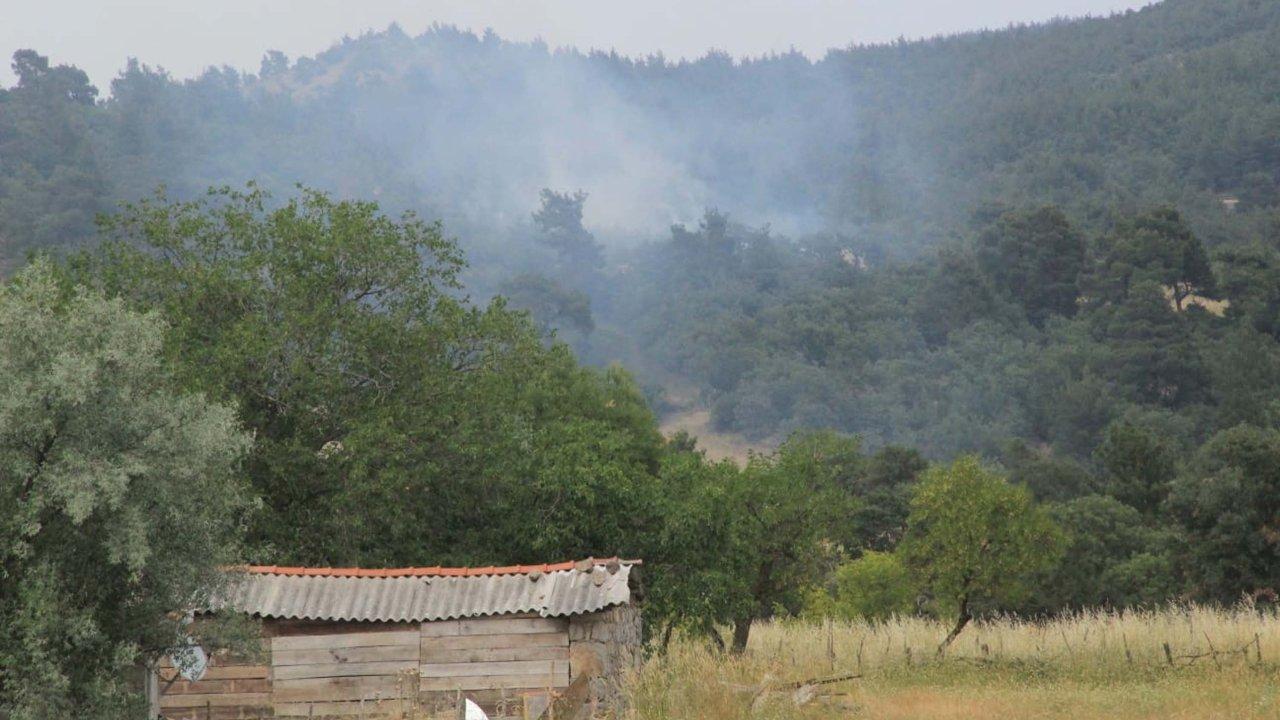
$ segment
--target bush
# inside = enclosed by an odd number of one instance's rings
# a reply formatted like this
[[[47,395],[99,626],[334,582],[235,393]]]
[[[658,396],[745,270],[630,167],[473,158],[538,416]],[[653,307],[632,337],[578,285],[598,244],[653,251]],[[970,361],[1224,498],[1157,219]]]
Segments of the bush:
[[[885,620],[895,615],[909,614],[913,611],[916,591],[908,570],[896,555],[891,553],[868,551],[860,558],[843,564],[834,572],[832,590],[815,588],[806,599],[804,615],[814,617],[833,617],[843,619]]]

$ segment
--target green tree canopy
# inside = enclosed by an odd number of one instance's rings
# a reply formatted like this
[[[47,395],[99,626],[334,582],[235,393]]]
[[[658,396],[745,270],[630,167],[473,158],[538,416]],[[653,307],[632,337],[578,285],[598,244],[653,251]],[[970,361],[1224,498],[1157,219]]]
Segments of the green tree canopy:
[[[315,564],[401,564],[515,561],[632,551],[655,485],[661,442],[654,419],[630,378],[619,370],[602,372],[581,368],[563,345],[547,346],[523,314],[509,311],[500,300],[476,308],[459,299],[460,253],[438,228],[409,216],[389,219],[373,203],[337,201],[310,189],[274,206],[259,189],[217,191],[206,201],[170,202],[161,197],[135,205],[105,223],[116,240],[74,262],[72,274],[142,307],[154,307],[171,325],[165,349],[184,385],[234,403],[258,439],[246,470],[267,505],[250,535],[258,556]]]
[[[1031,322],[1040,327],[1051,315],[1070,316],[1075,314],[1080,293],[1079,279],[1084,267],[1086,244],[1083,236],[1072,227],[1065,214],[1057,207],[1048,206],[1028,211],[1013,211],[1002,214],[978,238],[978,260],[984,272],[992,279],[993,285],[1022,306]]]
[[[847,474],[852,464],[861,464],[858,439],[822,432],[793,434],[773,455],[754,455],[743,469],[730,462],[707,464],[700,453],[686,447],[673,447],[664,465],[664,522],[660,540],[659,561],[651,568],[664,579],[655,610],[669,624],[682,625],[719,638],[715,626],[727,623],[733,627],[732,650],[744,650],[754,621],[772,616],[778,607],[799,611],[804,591],[820,578],[825,544],[853,506],[851,496],[841,487],[839,478]]]
[[[940,654],[968,624],[979,609],[1006,606],[1022,599],[1030,590],[1034,576],[1056,563],[1062,550],[1063,536],[1044,509],[1035,504],[1027,488],[1009,484],[1003,477],[986,468],[973,456],[964,456],[947,466],[932,467],[924,476],[912,501],[907,534],[899,548],[906,563],[914,570],[921,583],[932,594],[941,611],[955,615],[956,625],[939,647]]]
[[[583,210],[588,194],[582,191],[570,193],[544,189],[540,191],[541,206],[533,215],[533,221],[540,233],[538,240],[557,252],[562,263],[568,271],[573,272],[599,268],[603,263],[603,250],[583,224]]]
[[[914,611],[917,596],[914,580],[899,556],[893,553],[868,551],[858,558],[842,564],[831,574],[830,589],[816,588],[806,599],[805,613],[810,616],[833,617],[849,620],[858,619],[873,621],[885,621],[896,615],[905,615]]]
[[[1038,612],[1105,607],[1118,608],[1157,604],[1176,597],[1181,589],[1181,577],[1177,570],[1176,554],[1179,549],[1175,533],[1167,528],[1154,525],[1136,509],[1113,498],[1090,494],[1050,508],[1050,512],[1067,537],[1066,551],[1061,563],[1051,569],[1040,582],[1037,594],[1026,602],[1027,609]]]
[[[1172,485],[1169,501],[1171,509],[1187,535],[1191,577],[1198,597],[1231,603],[1247,595],[1273,599],[1280,590],[1280,490],[1280,432],[1241,425],[1218,433],[1199,450],[1186,472],[1179,476]]]
[[[1109,294],[1124,296],[1137,283],[1144,280],[1156,282],[1168,289],[1177,309],[1181,310],[1187,297],[1194,295],[1213,297],[1217,291],[1216,282],[1207,252],[1178,211],[1171,207],[1162,207],[1118,222],[1114,233],[1104,240],[1100,249],[1100,289]]]
[[[240,549],[250,496],[238,470],[252,439],[240,427],[232,408],[176,391],[162,353],[163,324],[156,315],[130,312],[123,302],[82,290],[64,291],[47,262],[37,262],[0,289],[0,626],[0,715],[12,718],[139,717],[122,682],[132,664],[154,658],[179,644],[179,622],[166,614],[203,607],[222,582],[221,565],[242,560]]]
[[[735,479],[733,503],[728,511],[738,513],[740,526],[732,561],[736,574],[743,579],[747,591],[740,599],[733,621],[733,650],[744,650],[753,620],[770,617],[778,605],[799,606],[801,590],[813,580],[821,553],[821,545],[831,537],[837,522],[845,520],[854,505],[850,495],[841,489],[838,478],[848,473],[849,463],[861,463],[858,439],[822,432],[793,434],[772,456],[755,456]]]
[[[89,132],[98,92],[83,71],[68,65],[51,66],[47,57],[30,50],[14,52],[12,68],[19,81],[11,90],[0,89],[0,272],[4,272],[27,251],[71,248],[92,238],[94,214],[107,206],[103,199],[108,185],[101,173]]]

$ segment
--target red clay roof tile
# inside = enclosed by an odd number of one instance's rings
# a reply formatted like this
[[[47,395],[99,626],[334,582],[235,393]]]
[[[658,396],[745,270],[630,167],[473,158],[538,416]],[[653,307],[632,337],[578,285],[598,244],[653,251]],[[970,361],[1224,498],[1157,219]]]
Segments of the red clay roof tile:
[[[350,567],[346,568],[270,566],[248,566],[247,571],[252,574],[295,576],[356,577],[454,577],[520,575],[534,573],[544,573],[571,570],[583,562],[593,566],[617,563],[627,565],[640,565],[641,560],[623,560],[615,557],[602,559],[590,558],[583,561],[569,561],[551,564],[474,567],[414,567],[381,569]]]

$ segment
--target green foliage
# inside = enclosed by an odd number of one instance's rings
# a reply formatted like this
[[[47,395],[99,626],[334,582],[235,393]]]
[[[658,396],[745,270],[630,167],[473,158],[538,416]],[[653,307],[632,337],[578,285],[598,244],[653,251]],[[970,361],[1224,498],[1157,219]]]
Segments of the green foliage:
[[[456,299],[461,255],[439,230],[410,216],[391,220],[369,202],[337,201],[311,189],[272,207],[262,190],[219,191],[203,202],[168,202],[163,196],[131,207],[104,226],[118,239],[73,264],[73,274],[143,308],[156,308],[171,326],[165,345],[183,384],[237,404],[256,441],[246,472],[266,504],[250,535],[257,557],[323,565],[497,562],[635,552],[656,484],[660,444],[654,420],[630,378],[620,370],[601,372],[581,368],[563,345],[545,346],[533,325],[498,301],[476,308]]]
[[[597,268],[603,264],[602,248],[583,226],[583,208],[588,195],[581,191],[570,194],[544,189],[540,192],[541,208],[533,214],[533,221],[540,233],[539,240],[555,251],[567,269],[576,273],[589,268]]]
[[[528,311],[532,317],[544,330],[563,329],[589,335],[594,328],[589,296],[581,292],[568,289],[552,279],[535,274],[522,274],[503,283],[499,289],[502,295],[507,298],[512,307]]]
[[[922,574],[941,604],[1039,611],[1096,603],[1140,603],[1192,589],[1205,598],[1274,590],[1269,436],[1280,421],[1280,6],[1251,0],[1169,2],[1111,18],[834,52],[817,63],[794,54],[729,64],[718,54],[688,63],[553,51],[442,28],[411,39],[398,30],[370,34],[296,63],[276,52],[265,58],[259,76],[216,68],[188,82],[132,61],[113,83],[107,100],[76,70],[26,50],[14,55],[17,85],[0,91],[0,273],[27,251],[108,242],[67,269],[76,282],[155,314],[168,326],[160,342],[169,393],[195,392],[234,408],[257,440],[244,467],[264,510],[251,520],[246,558],[322,564],[491,563],[613,553],[645,555],[653,616],[702,632],[796,608],[840,549],[892,552]],[[581,367],[563,342],[602,367],[619,360],[711,410],[716,429],[774,442],[792,436],[779,452],[746,466],[706,462],[688,437],[663,444],[643,396],[628,375]],[[547,148],[626,162],[634,184],[587,189],[637,217],[687,217],[691,197],[716,198],[696,225],[676,225],[665,238],[633,237],[641,231],[586,228],[586,193],[533,190],[545,184]],[[255,187],[183,203],[162,197],[130,206],[94,235],[92,216],[163,184],[174,199],[249,177],[279,193],[301,178],[334,194],[305,190],[276,202]],[[916,488],[925,461],[976,451],[1008,468],[1011,485],[966,459]],[[466,239],[471,268],[440,227],[398,214],[407,207],[447,218]],[[1052,508],[1073,549],[1062,566],[1043,566],[1058,543],[1033,496]],[[566,103],[547,103],[509,82],[544,78],[566,83]],[[22,592],[53,598],[57,574],[31,574]],[[1007,543],[999,558],[961,553],[969,540]],[[788,237],[763,223],[839,230]],[[963,594],[964,566],[990,585]],[[953,493],[967,514],[952,517],[939,499]],[[1028,535],[1046,542],[1044,558],[1023,551]],[[796,432],[821,426],[864,439]],[[336,199],[369,192],[381,205]]]
[[[914,491],[914,484],[927,467],[927,463],[917,450],[895,446],[887,446],[879,450],[868,459],[863,470],[855,480],[852,489],[858,499],[858,504],[851,514],[852,537],[848,539],[851,548],[878,551],[891,551],[905,534],[910,499]]]
[[[1015,441],[1011,443],[1004,454],[1003,463],[1008,470],[1010,482],[1027,487],[1038,501],[1058,501],[1072,499],[1088,493],[1094,481],[1087,469],[1073,459],[1040,452],[1024,443]]]
[[[138,717],[137,697],[122,684],[126,673],[136,662],[151,661],[181,643],[179,622],[167,614],[205,607],[224,579],[219,566],[240,560],[241,540],[251,503],[238,471],[251,442],[231,408],[175,389],[161,349],[164,326],[155,313],[137,313],[94,292],[60,286],[49,264],[40,260],[0,288],[0,626],[0,714],[11,718]]]
[[[1181,586],[1176,554],[1180,550],[1175,535],[1167,529],[1154,525],[1137,510],[1113,498],[1099,495],[1090,495],[1051,507],[1050,513],[1066,535],[1066,549],[1061,562],[1039,581],[1037,593],[1027,603],[1028,608],[1043,612],[1104,607],[1119,608],[1156,605],[1178,596]]]
[[[1066,216],[1059,208],[1050,206],[1026,212],[1008,212],[1003,214],[978,237],[978,256],[980,265],[996,287],[1021,305],[1032,323],[1041,326],[1051,315],[1070,316],[1075,314],[1080,293],[1079,279],[1084,267],[1086,246],[1084,237],[1072,227]]]
[[[1172,308],[1162,286],[1151,280],[1140,280],[1128,289],[1124,298],[1115,304],[1100,308],[1091,315],[1094,332],[1106,344],[1094,366],[1101,377],[1111,380],[1134,402],[1177,407],[1205,400],[1212,381],[1205,360],[1197,345],[1195,319]]]
[[[1241,319],[1253,325],[1259,331],[1280,338],[1280,255],[1275,248],[1268,247],[1260,243],[1222,248],[1216,253],[1216,267],[1222,293],[1229,304],[1227,312],[1229,317]]]
[[[105,186],[89,134],[98,92],[83,71],[67,65],[51,66],[47,58],[27,49],[14,52],[12,67],[19,83],[9,90],[0,89],[0,274],[11,270],[24,253],[42,249],[61,249],[85,243],[93,236],[93,214],[106,207]]]
[[[1105,238],[1101,246],[1096,291],[1104,297],[1126,297],[1141,281],[1153,282],[1169,289],[1177,309],[1182,311],[1184,301],[1190,296],[1214,297],[1216,290],[1216,283],[1205,248],[1175,208],[1163,207],[1120,222],[1113,234]]]
[[[1188,557],[1196,596],[1223,602],[1234,602],[1247,595],[1263,598],[1273,597],[1280,586],[1280,535],[1275,528],[1276,518],[1280,516],[1280,431],[1240,426],[1216,434],[1199,450],[1187,469],[1172,484],[1169,502],[1174,515],[1187,535]]]
[[[803,613],[811,617],[833,617],[848,620],[860,619],[874,621],[888,620],[896,615],[906,615],[915,610],[916,593],[911,574],[898,556],[892,553],[870,551],[855,560],[841,564],[833,573],[830,590],[815,587],[807,597]]]
[[[661,531],[659,558],[650,569],[664,579],[664,589],[653,598],[657,613],[667,623],[713,634],[716,624],[733,624],[733,649],[742,651],[754,620],[771,617],[779,608],[797,612],[803,601],[803,591],[821,577],[826,540],[854,505],[840,481],[862,460],[857,440],[828,433],[803,433],[789,438],[774,455],[755,455],[743,469],[728,462],[707,464],[696,450],[673,448],[664,462],[664,514],[667,520]]]
[[[1024,599],[1032,589],[1031,580],[1060,560],[1064,536],[1045,510],[1035,504],[1028,489],[1009,484],[1003,477],[984,467],[976,457],[966,455],[947,466],[932,467],[925,475],[913,496],[907,534],[898,550],[923,587],[931,594],[939,612],[958,616],[964,623],[976,611],[1010,606]]]
[[[1167,441],[1151,430],[1123,421],[1117,421],[1108,427],[1095,455],[1103,470],[1102,487],[1108,496],[1135,509],[1148,516],[1155,515],[1167,495],[1169,486],[1176,473],[1174,452]]]

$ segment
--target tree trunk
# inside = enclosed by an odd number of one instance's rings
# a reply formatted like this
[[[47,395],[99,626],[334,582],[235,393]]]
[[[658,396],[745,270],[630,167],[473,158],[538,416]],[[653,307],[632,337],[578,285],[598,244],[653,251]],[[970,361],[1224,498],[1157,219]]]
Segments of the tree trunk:
[[[739,618],[734,622],[732,643],[731,650],[734,654],[740,654],[746,649],[752,622],[752,618],[748,617]]]
[[[972,619],[968,605],[968,599],[967,595],[961,599],[958,618],[956,624],[939,646],[937,650],[938,656],[942,656],[946,650]]]
[[[708,637],[710,642],[718,653],[723,653],[726,649],[723,637],[718,629],[712,628],[709,632]]]

